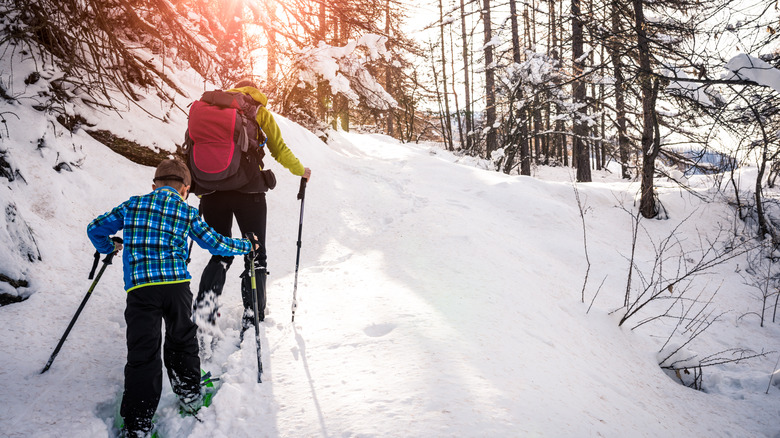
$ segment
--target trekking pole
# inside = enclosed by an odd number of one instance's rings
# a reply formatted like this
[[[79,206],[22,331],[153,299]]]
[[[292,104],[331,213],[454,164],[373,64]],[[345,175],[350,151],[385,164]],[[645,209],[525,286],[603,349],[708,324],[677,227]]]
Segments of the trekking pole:
[[[103,265],[99,271],[77,310],[48,361],[40,374],[44,373],[49,369],[59,352],[66,339],[87,302],[100,279],[107,266],[112,264],[112,259],[117,252],[116,250],[108,254],[107,254],[103,261]],[[89,280],[93,278],[100,255],[97,251],[95,254],[95,261],[89,276]],[[117,243],[122,243],[122,239],[118,237],[112,237],[112,240]]]
[[[256,276],[255,263],[256,252],[254,246],[257,239],[254,233],[247,233],[246,237],[252,242],[252,248],[251,253],[252,259],[250,262],[250,279],[252,291],[253,310],[254,316],[253,320],[255,329],[255,334],[257,354],[258,373],[257,378],[258,383],[262,383],[261,377],[262,373],[261,346],[259,331],[259,317],[258,300]]]
[[[296,264],[295,268],[293,297],[292,306],[292,322],[294,322],[295,313],[297,306],[297,285],[298,273],[300,257],[302,229],[304,212],[304,204],[305,192],[307,180],[302,177],[297,198],[301,200],[301,204],[299,224],[297,246]]]

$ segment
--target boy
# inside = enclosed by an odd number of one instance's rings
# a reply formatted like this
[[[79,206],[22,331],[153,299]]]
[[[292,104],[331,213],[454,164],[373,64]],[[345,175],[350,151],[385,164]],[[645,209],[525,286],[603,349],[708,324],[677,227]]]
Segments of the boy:
[[[151,433],[153,416],[160,398],[162,385],[162,365],[160,357],[161,335],[161,320],[165,321],[166,331],[164,349],[164,360],[173,391],[178,395],[183,411],[194,413],[201,406],[200,363],[195,323],[191,320],[192,296],[189,286],[191,277],[187,270],[187,238],[190,237],[202,247],[217,255],[229,256],[246,254],[260,245],[245,239],[234,239],[218,234],[200,218],[197,210],[185,202],[190,190],[191,176],[185,164],[177,160],[164,160],[156,169],[151,193],[134,197],[92,221],[87,228],[88,236],[98,251],[105,254],[122,249],[122,245],[113,243],[109,236],[122,229],[125,249],[123,256],[124,281],[127,294],[125,317],[127,328],[126,334],[128,354],[125,369],[125,384],[120,413],[124,419],[126,437],[145,437]]]

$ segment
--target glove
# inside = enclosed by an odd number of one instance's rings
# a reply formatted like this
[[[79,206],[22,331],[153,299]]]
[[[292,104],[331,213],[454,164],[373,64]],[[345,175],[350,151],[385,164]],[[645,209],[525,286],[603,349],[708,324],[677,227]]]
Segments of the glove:
[[[251,254],[252,252],[252,258],[254,259],[259,249],[262,248],[262,245],[255,233],[251,232],[247,233],[246,232],[246,237],[250,242],[252,245]]]
[[[107,256],[105,260],[107,264],[111,264],[111,260],[115,254],[123,248],[123,239],[117,236],[110,237],[114,245],[114,251]],[[92,268],[89,274],[88,279],[93,279],[100,259],[101,254],[97,250],[94,255],[94,260]]]
[[[114,252],[117,252],[123,249],[123,241],[122,237],[114,236],[110,238],[114,243],[115,248]]]

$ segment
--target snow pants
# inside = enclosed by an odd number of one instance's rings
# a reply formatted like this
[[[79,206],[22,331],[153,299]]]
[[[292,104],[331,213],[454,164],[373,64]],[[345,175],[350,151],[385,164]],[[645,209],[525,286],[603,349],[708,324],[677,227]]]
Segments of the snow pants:
[[[224,191],[205,195],[201,198],[200,209],[204,219],[215,231],[225,236],[231,237],[234,216],[243,237],[250,232],[255,233],[262,246],[258,252],[255,265],[263,268],[267,267],[265,247],[267,207],[265,193],[248,194],[235,191]],[[226,279],[226,273],[233,261],[233,257],[212,256],[202,274],[196,301],[196,308],[202,303],[208,294],[213,293],[216,297],[221,295]],[[244,258],[244,275],[242,275],[242,298],[244,309],[251,311],[253,307],[250,282],[247,273],[251,257],[247,254]],[[259,319],[263,321],[266,300],[264,292],[265,288],[258,287],[258,307]]]
[[[200,396],[200,369],[199,348],[196,336],[197,327],[191,319],[192,299],[189,282],[182,283],[151,285],[132,290],[127,295],[125,315],[127,326],[126,334],[128,351],[125,369],[125,384],[120,413],[124,419],[128,436],[133,436],[130,432],[146,432],[152,429],[152,419],[160,399],[162,387],[162,363],[161,359],[162,325],[164,320],[166,330],[163,357],[173,391],[185,402]]]

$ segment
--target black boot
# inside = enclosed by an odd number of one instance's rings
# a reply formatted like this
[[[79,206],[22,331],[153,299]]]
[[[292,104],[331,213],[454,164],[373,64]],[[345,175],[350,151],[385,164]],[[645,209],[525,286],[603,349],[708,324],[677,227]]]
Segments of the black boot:
[[[213,325],[216,323],[216,319],[219,314],[218,309],[218,299],[222,292],[226,278],[226,274],[233,260],[233,256],[212,256],[208,264],[204,269],[201,279],[197,296],[193,306],[193,318],[197,323],[197,319],[204,320]]]
[[[219,315],[219,307],[216,293],[208,291],[201,295],[199,294],[200,299],[193,304],[192,320],[197,324],[201,325],[205,322],[211,325],[216,325],[216,320]]]
[[[251,284],[251,278],[247,269],[241,276],[242,282],[242,299],[244,307],[240,340],[243,340],[243,333],[254,326],[254,304],[252,298],[253,296]],[[258,321],[264,321],[266,302],[266,293],[265,295],[267,272],[264,266],[256,266],[255,270],[256,278],[256,285],[258,300]]]
[[[266,284],[267,272],[266,268],[255,261],[256,286],[258,299],[258,317],[259,321],[264,321],[266,302]],[[243,305],[245,310],[244,315],[249,314],[251,319],[254,310],[252,295],[251,278],[247,267],[241,276],[242,282],[242,297]]]

